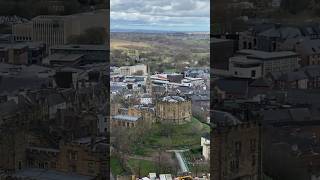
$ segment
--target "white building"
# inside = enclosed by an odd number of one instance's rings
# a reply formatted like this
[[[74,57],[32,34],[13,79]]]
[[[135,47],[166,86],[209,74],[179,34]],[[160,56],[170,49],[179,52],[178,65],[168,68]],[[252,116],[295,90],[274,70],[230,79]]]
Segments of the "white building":
[[[204,80],[203,78],[199,78],[185,77],[182,81],[182,85],[191,86],[189,87],[194,86],[204,86],[205,84]]]
[[[202,154],[206,161],[207,159],[207,161],[210,160],[210,139],[206,137],[201,137],[201,138]]]
[[[231,57],[229,60],[229,69],[230,75],[234,76],[232,77],[245,78],[259,79],[262,75],[262,62],[258,60],[250,60],[243,56],[234,56],[236,57]]]
[[[147,71],[147,66],[143,64],[139,64],[141,65],[127,66],[123,66],[118,69],[120,75],[128,76],[135,75],[139,75],[146,76],[148,72]]]
[[[252,62],[255,62],[251,60],[260,61],[262,65],[262,75],[264,76],[268,74],[269,73],[281,72],[283,73],[292,72],[299,68],[300,67],[299,63],[301,59],[297,53],[290,51],[285,51],[269,52],[254,50],[247,49],[243,49],[243,50],[238,51],[238,54],[243,56]]]
[[[161,174],[159,175],[160,179],[161,180],[173,180],[172,175],[170,174]]]

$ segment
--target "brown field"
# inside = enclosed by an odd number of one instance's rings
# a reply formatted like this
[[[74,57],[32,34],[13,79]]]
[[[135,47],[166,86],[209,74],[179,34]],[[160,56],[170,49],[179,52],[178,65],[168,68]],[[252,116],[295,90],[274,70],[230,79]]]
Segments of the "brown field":
[[[146,48],[150,48],[150,45],[146,43],[140,42],[134,42],[122,40],[116,39],[111,39],[110,43],[111,49],[129,49]]]

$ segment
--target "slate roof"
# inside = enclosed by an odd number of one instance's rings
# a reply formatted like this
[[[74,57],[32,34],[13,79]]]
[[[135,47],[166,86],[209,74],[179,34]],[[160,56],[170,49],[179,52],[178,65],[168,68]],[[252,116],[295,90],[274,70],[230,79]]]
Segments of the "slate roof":
[[[308,79],[307,74],[306,76],[305,72],[301,71],[297,71],[295,72],[291,72],[284,74],[279,77],[279,80],[286,81],[290,82],[295,81],[301,80]]]
[[[247,93],[248,87],[248,82],[243,80],[224,79],[223,79],[219,79],[214,82],[215,86],[219,88],[221,90],[231,94],[241,94],[245,95]]]
[[[11,100],[4,103],[1,103],[0,106],[0,116],[9,115],[9,114],[13,114],[19,110],[19,106],[15,101]]]
[[[182,102],[187,100],[182,97],[178,96],[166,96],[161,99],[162,101],[173,102]]]
[[[302,36],[302,33],[299,28],[295,27],[284,26],[280,27],[274,27],[266,30],[259,33],[259,36],[269,37],[272,38],[282,38],[280,39],[294,38]]]
[[[214,110],[212,112],[211,119],[214,124],[221,125],[225,125],[229,126],[241,124],[241,121],[236,118],[236,117],[231,114],[227,112]]]
[[[309,78],[313,78],[320,77],[320,65],[315,65],[311,66],[308,66],[301,69],[302,70],[304,70],[306,74]]]
[[[62,95],[57,93],[53,93],[49,94],[47,98],[48,98],[48,102],[49,106],[51,106],[61,104],[65,102],[66,102]]]
[[[312,116],[309,109],[307,108],[294,108],[290,109],[278,109],[272,110],[274,109],[268,110],[263,110],[259,111],[259,114],[262,115],[264,124],[265,123],[279,123],[296,122],[310,120]]]
[[[0,93],[8,92],[12,92],[17,91],[20,89],[37,89],[41,88],[42,85],[48,85],[49,83],[49,79],[44,78],[40,78],[31,76],[0,76]]]
[[[267,79],[260,78],[255,80],[250,84],[250,87],[271,87],[272,82],[268,81]]]

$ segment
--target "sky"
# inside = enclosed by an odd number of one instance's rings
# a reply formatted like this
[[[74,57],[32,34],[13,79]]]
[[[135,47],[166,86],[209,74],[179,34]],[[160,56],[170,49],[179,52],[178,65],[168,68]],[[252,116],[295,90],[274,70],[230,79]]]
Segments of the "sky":
[[[210,0],[111,0],[110,2],[111,6],[110,15],[111,30],[119,29],[138,30],[149,30],[172,31],[210,31]]]

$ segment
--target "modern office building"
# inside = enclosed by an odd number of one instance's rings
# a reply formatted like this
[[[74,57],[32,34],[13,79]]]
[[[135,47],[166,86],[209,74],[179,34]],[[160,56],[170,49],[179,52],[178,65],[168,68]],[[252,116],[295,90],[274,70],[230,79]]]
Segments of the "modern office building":
[[[264,76],[268,74],[269,73],[280,72],[284,73],[286,72],[290,72],[294,71],[300,67],[299,63],[301,59],[299,55],[297,53],[290,51],[269,52],[255,50],[251,50],[245,49],[246,50],[242,50],[238,51],[238,54],[244,56],[248,59],[248,63],[250,61],[257,60],[261,62],[262,64],[262,75]]]
[[[65,16],[52,16],[54,15],[37,16],[27,23],[17,24],[12,27],[13,34],[16,41],[38,41],[45,42],[48,46],[65,44],[69,41],[71,37],[85,33],[85,31],[91,28],[103,28],[107,29],[108,21],[107,14],[107,10],[99,10],[95,11]]]

